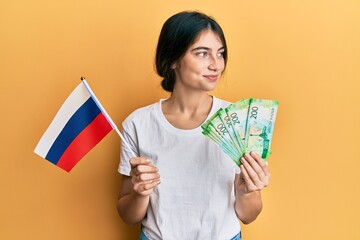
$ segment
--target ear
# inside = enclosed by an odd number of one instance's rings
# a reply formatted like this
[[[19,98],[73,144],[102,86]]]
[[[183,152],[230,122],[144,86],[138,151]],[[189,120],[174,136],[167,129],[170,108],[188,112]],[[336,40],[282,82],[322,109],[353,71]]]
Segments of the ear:
[[[175,70],[178,66],[177,62],[176,62],[172,64],[171,67],[172,70]]]

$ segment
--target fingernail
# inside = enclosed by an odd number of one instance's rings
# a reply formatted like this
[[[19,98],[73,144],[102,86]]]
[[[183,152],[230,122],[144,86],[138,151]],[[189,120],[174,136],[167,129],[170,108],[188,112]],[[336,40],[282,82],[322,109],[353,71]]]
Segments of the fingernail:
[[[252,151],[250,152],[251,156],[255,157],[256,155],[256,153]]]
[[[246,161],[244,157],[243,157],[240,159],[243,164],[247,162]]]

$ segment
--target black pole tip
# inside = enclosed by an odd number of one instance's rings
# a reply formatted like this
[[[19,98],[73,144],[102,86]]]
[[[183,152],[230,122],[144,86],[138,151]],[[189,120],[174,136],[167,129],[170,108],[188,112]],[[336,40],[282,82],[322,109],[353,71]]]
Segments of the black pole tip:
[[[83,76],[82,75],[81,80],[85,80],[85,77]]]

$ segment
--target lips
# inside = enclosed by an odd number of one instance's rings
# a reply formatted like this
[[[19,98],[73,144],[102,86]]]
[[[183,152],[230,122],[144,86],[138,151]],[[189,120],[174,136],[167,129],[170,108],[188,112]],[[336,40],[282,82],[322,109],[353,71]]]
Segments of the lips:
[[[219,75],[204,75],[204,77],[208,79],[210,81],[216,81],[218,79]]]

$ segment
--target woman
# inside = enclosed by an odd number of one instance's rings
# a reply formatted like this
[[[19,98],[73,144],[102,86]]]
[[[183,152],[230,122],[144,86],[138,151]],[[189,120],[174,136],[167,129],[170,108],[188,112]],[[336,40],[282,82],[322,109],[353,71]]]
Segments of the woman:
[[[117,205],[118,211],[124,222],[131,224],[142,223],[140,239],[217,239],[241,239],[241,231],[238,219],[247,224],[255,220],[262,208],[260,190],[268,185],[270,176],[267,166],[262,158],[254,153],[249,153],[241,158],[242,165],[238,168],[218,146],[202,135],[200,125],[220,108],[226,107],[229,103],[208,94],[208,92],[214,90],[225,68],[227,60],[227,48],[225,38],[222,30],[215,20],[204,14],[197,12],[181,12],[171,17],[165,22],[160,34],[156,55],[156,68],[159,75],[164,78],[161,86],[172,94],[169,98],[139,109],[130,114],[123,123],[123,131],[125,138],[138,157],[134,157],[123,142],[119,171],[122,175],[122,185]]]

